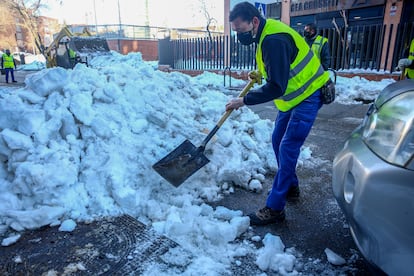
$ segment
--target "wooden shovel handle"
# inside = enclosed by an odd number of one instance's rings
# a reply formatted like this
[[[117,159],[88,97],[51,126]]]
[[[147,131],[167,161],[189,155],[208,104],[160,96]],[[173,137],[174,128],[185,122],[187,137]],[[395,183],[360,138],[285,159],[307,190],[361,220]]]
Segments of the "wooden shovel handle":
[[[249,82],[240,93],[238,97],[244,97],[250,90],[254,85],[256,82],[257,81],[253,79],[249,81]],[[225,121],[230,115],[234,109],[233,109],[226,111],[221,118],[217,124],[218,128],[219,126],[220,128]]]
[[[402,67],[404,68],[401,70],[400,80],[404,80],[406,77],[405,72],[406,74],[406,67]]]
[[[214,135],[222,125],[225,121],[230,115],[232,113],[233,109],[225,112],[214,128],[213,128],[207,136],[202,143],[200,147],[200,150],[204,150],[205,147],[208,142]],[[254,85],[256,82],[260,82],[260,80],[256,79],[251,79],[249,82],[240,93],[238,97],[244,97],[250,90]]]

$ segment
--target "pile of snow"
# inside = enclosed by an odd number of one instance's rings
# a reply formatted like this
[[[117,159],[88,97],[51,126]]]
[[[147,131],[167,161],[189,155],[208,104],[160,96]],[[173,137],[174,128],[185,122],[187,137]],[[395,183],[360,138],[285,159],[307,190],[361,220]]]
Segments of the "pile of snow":
[[[17,70],[28,71],[37,71],[42,70],[46,68],[46,64],[47,63],[38,61],[34,61],[28,64],[20,65],[17,66]]]
[[[356,76],[352,78],[337,77],[336,88],[336,97],[335,102],[339,102],[345,104],[353,104],[359,101],[373,101],[384,88],[396,80],[390,79],[383,79],[379,82],[375,81],[372,81]]]
[[[21,52],[17,52],[12,54],[14,58],[17,63],[17,70],[30,71],[36,71],[41,70],[46,68],[46,60],[43,54],[34,54]],[[25,64],[21,64],[21,56],[24,56],[24,60]]]
[[[235,240],[249,229],[249,219],[240,212],[220,207],[214,209],[204,202],[217,199],[225,192],[232,192],[232,184],[248,188],[250,183],[254,183],[254,189],[260,188],[265,174],[277,168],[270,141],[273,122],[262,120],[247,108],[234,112],[207,146],[205,153],[211,161],[178,188],[168,183],[152,169],[152,165],[187,139],[198,145],[219,120],[231,93],[221,86],[222,77],[209,73],[193,78],[180,73],[164,73],[143,62],[140,54],[120,55],[113,53],[111,57],[97,58],[91,62],[92,68],[79,63],[72,71],[59,68],[47,69],[31,75],[26,80],[26,87],[1,94],[0,105],[0,177],[0,229],[2,234],[38,228],[45,225],[59,225],[65,222],[62,229],[75,228],[75,222],[110,215],[129,214],[150,225],[161,234],[171,238],[195,256],[188,270],[200,273],[225,272],[234,259],[254,251],[255,247],[248,243]],[[244,81],[232,81],[243,85]]]

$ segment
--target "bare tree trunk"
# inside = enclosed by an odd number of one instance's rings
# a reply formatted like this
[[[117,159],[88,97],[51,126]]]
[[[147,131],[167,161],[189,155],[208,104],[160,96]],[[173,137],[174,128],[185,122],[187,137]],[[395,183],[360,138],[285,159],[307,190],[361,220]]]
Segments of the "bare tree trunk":
[[[39,51],[43,54],[44,50],[44,46],[40,38],[38,30],[38,18],[36,15],[42,5],[42,0],[28,1],[30,0],[15,0],[17,1],[9,0],[3,0],[5,5],[11,12],[11,13],[16,15],[19,20],[16,24],[27,31],[31,37],[31,41],[35,44]]]
[[[15,28],[13,24],[14,20],[14,18],[13,14],[9,11],[8,7],[5,2],[0,1],[0,34],[2,38],[0,42],[1,44],[0,46],[0,50],[8,49],[12,49],[12,47],[16,45],[16,38],[14,34],[14,28]]]
[[[345,52],[344,57],[344,69],[348,69],[349,67],[349,63],[350,57],[349,59],[350,52],[348,36],[348,24],[347,20],[346,11],[341,9],[340,14],[344,21],[344,35],[343,39]]]
[[[210,61],[211,61],[214,55],[214,47],[213,38],[210,29],[212,23],[217,21],[215,18],[211,17],[210,13],[209,13],[207,8],[206,1],[205,0],[201,0],[200,3],[202,12],[203,12],[207,22],[206,29],[208,36],[208,45],[207,60]]]

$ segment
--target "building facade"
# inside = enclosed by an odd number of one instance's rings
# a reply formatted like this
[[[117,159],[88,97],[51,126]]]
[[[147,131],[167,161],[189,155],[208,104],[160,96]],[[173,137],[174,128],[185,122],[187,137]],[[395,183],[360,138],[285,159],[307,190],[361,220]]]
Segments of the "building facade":
[[[330,39],[333,58],[333,68],[352,68],[352,63],[361,67],[375,67],[381,70],[392,71],[392,67],[404,48],[414,36],[413,30],[414,20],[414,1],[410,0],[287,0],[271,1],[260,0],[250,2],[263,10],[266,18],[280,19],[302,34],[305,24],[314,23],[318,26],[320,33]],[[241,1],[237,0],[225,0],[225,18],[227,18],[231,8]],[[231,35],[229,22],[225,22],[225,33]],[[340,56],[349,56],[346,59]]]

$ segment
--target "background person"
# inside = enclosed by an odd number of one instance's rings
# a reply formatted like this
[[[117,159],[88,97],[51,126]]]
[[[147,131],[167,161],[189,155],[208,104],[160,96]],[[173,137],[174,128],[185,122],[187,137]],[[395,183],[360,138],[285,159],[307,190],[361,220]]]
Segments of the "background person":
[[[331,56],[328,41],[328,39],[317,34],[317,28],[316,24],[312,23],[310,23],[305,26],[304,30],[304,34],[305,40],[314,53],[319,58],[322,65],[325,71],[330,67],[330,62]]]
[[[248,2],[243,2],[236,5],[230,13],[229,17],[233,31],[237,32],[237,37],[240,42],[245,45],[256,43],[256,61],[259,71],[267,80],[266,84],[252,91],[245,96],[232,99],[226,105],[226,111],[239,108],[244,105],[253,105],[273,101],[279,110],[272,136],[272,144],[278,165],[278,169],[274,179],[272,189],[263,208],[254,213],[250,214],[250,224],[255,225],[262,225],[279,222],[285,219],[285,206],[287,197],[299,197],[298,179],[296,173],[296,165],[300,153],[300,149],[309,133],[317,115],[319,109],[322,105],[320,92],[320,88],[329,81],[329,73],[323,69],[318,58],[313,53],[301,35],[281,21],[263,18],[255,6]]]
[[[400,59],[398,63],[398,67],[401,71],[404,70],[406,71],[402,73],[409,79],[414,79],[414,37],[411,42],[410,47],[405,51],[404,56],[409,57]]]
[[[1,68],[4,69],[5,69],[5,75],[6,83],[10,82],[9,81],[9,73],[10,73],[12,80],[13,83],[17,82],[15,79],[14,74],[14,70],[16,67],[13,56],[10,54],[10,50],[8,49],[6,49],[2,56],[1,61]]]

